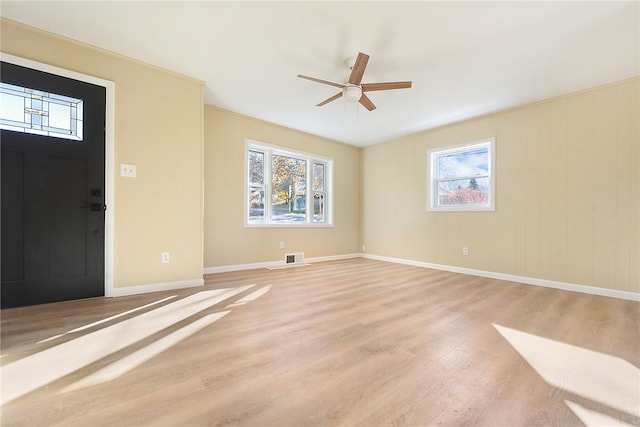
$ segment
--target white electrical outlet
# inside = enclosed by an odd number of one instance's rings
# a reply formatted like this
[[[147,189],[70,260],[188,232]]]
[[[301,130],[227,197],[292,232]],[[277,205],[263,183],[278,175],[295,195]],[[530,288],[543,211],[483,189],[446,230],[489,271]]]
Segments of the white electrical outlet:
[[[170,261],[170,253],[168,252],[163,252],[161,255],[161,262],[164,263],[169,263]]]
[[[361,248],[362,252],[365,252],[366,250],[366,246],[363,244]]]
[[[280,246],[279,244],[280,249],[284,249],[285,247],[285,243],[284,241],[280,241]]]
[[[469,248],[467,247],[463,247],[462,250],[462,255],[464,256],[468,256],[469,254]]]

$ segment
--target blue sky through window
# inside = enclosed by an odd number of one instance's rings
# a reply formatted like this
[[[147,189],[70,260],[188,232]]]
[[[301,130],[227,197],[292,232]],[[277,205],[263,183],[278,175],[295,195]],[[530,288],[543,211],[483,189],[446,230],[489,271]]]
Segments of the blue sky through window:
[[[438,163],[438,173],[440,179],[487,176],[488,174],[488,148],[484,147],[476,150],[460,152],[440,156]]]

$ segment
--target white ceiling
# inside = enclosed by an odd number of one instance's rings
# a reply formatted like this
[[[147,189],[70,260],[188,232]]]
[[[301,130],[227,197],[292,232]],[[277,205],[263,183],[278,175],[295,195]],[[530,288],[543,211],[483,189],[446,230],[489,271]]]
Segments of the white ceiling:
[[[443,2],[287,1],[283,2],[155,1],[68,1],[1,1],[2,16],[206,81],[205,102],[211,105],[356,146],[366,146],[460,120],[635,76],[640,74],[640,2],[536,2]],[[377,109],[371,112],[341,99],[320,108],[314,105],[338,92],[336,88],[297,78],[301,74],[342,83],[350,73],[343,60],[360,52],[371,55],[362,83],[413,80],[412,89],[368,93]]]

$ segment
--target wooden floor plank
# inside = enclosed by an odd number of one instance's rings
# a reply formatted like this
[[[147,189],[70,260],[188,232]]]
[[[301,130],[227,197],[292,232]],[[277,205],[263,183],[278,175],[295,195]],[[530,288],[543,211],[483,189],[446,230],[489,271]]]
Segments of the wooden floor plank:
[[[640,365],[640,303],[364,259],[325,262],[295,269],[238,271],[205,276],[205,287],[118,298],[101,298],[2,310],[2,399],[12,394],[8,386],[16,375],[37,385],[38,369],[19,371],[42,354],[52,355],[43,369],[50,375],[70,360],[82,361],[83,351],[72,346],[82,341],[104,353],[66,373],[25,391],[2,405],[1,426],[198,426],[211,425],[284,426],[577,425],[587,424],[570,409],[569,404],[630,425],[640,425],[640,406],[608,404],[606,395],[621,391],[603,388],[597,400],[575,388],[550,384],[541,374],[545,367],[532,366],[521,351],[498,331],[500,327],[572,346],[587,357],[593,351],[606,356],[632,374],[628,396],[635,397],[640,384],[633,376]],[[564,360],[561,354],[548,353],[549,364],[582,363]],[[205,308],[181,317],[194,304],[197,299]],[[222,300],[211,297],[225,292],[236,294]],[[75,348],[76,354],[64,354],[64,348]],[[120,348],[125,338],[133,343]]]

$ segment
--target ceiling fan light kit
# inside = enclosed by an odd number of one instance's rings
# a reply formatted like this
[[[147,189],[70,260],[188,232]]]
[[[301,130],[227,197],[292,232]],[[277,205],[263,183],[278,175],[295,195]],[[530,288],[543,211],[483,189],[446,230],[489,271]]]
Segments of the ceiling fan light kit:
[[[362,79],[370,56],[360,52],[355,59],[349,58],[345,59],[345,64],[352,70],[348,79],[344,84],[329,81],[298,74],[298,77],[319,83],[341,88],[342,91],[316,105],[322,106],[343,96],[347,102],[352,103],[360,102],[369,112],[377,108],[368,97],[363,93],[369,91],[375,91],[396,89],[411,88],[412,81],[393,82],[371,83],[361,84]]]
[[[358,86],[347,86],[343,88],[343,95],[345,99],[348,103],[354,103],[358,102],[361,98],[362,94],[362,89]]]

